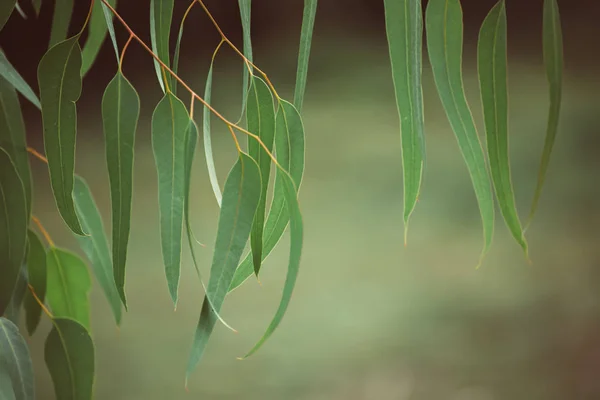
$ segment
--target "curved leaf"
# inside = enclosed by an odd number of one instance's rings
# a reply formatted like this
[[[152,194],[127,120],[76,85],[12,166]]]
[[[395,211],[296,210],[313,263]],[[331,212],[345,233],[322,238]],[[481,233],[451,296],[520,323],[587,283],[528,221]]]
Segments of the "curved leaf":
[[[33,104],[39,109],[41,110],[41,105],[36,95],[31,88],[5,56],[1,49],[0,51],[0,76],[7,80],[18,91]]]
[[[275,133],[275,113],[273,103],[273,98],[270,89],[262,79],[252,76],[250,89],[247,104],[247,123],[248,131],[257,135],[269,150],[272,151]],[[266,201],[271,165],[271,159],[269,155],[261,145],[257,141],[252,138],[248,137],[248,154],[258,163],[261,173],[261,199],[258,206],[253,224],[250,238],[253,257],[254,272],[258,276],[262,260],[263,234],[265,217]]]
[[[223,201],[220,213],[216,240],[207,292],[208,297],[212,299],[214,309],[219,313],[222,306],[234,273],[249,237],[254,216],[260,199],[261,179],[259,167],[253,159],[244,153],[240,153],[238,160],[231,170],[225,183],[223,197]],[[200,360],[217,319],[209,303],[205,300],[202,305],[201,315],[196,330],[192,349],[188,364],[186,375],[186,383],[189,376]]]
[[[221,208],[222,195],[217,176],[215,166],[212,147],[211,132],[211,125],[210,120],[212,113],[208,107],[204,106],[203,109],[203,133],[204,149],[210,182],[218,204]],[[213,59],[210,65],[205,88],[204,99],[207,104],[210,104],[211,100],[213,67],[214,59]]]
[[[8,20],[14,9],[15,8],[16,0],[3,0],[0,4],[0,31],[1,31]]]
[[[125,281],[125,272],[130,229],[131,212],[133,193],[133,169],[135,137],[140,109],[140,101],[136,90],[119,70],[106,88],[102,101],[102,111],[107,163],[110,187],[112,210],[112,258],[114,277],[114,281],[122,302],[127,307],[124,287]]]
[[[74,254],[58,248],[51,248],[47,254],[47,290],[46,294],[49,305],[55,317],[65,317],[72,318],[87,328],[90,321],[90,307],[89,294],[91,287],[91,281],[87,267],[83,261],[79,257]]]
[[[102,1],[95,1],[88,27],[88,36],[82,51],[82,62],[81,75],[84,76],[89,70],[94,62],[107,34],[107,24],[102,7]],[[116,7],[116,0],[106,0],[111,6]]]
[[[49,48],[60,42],[65,40],[68,34],[68,30],[70,24],[74,6],[74,0],[55,0],[54,12],[50,37]]]
[[[405,244],[406,240],[410,216],[414,210],[419,196],[423,173],[425,156],[423,97],[421,80],[422,74],[422,43],[423,29],[421,0],[385,0],[385,6],[386,28],[395,94],[401,128],[402,163],[403,167]]]
[[[25,256],[27,243],[27,229],[28,221],[25,191],[17,170],[9,155],[4,149],[0,148],[0,267],[0,315],[3,315],[10,301]]]
[[[493,197],[490,179],[488,174],[483,150],[464,91],[462,75],[462,55],[463,33],[462,10],[459,0],[430,0],[426,10],[427,45],[435,82],[443,106],[468,169],[479,205],[483,225],[484,237],[484,245],[479,264],[491,246],[493,236],[494,218],[494,210]]]
[[[302,109],[306,84],[311,46],[311,45],[318,0],[304,0],[304,6],[300,42],[297,71],[294,95],[294,104],[300,113]]]
[[[165,65],[170,66],[170,60],[169,43],[174,4],[174,0],[151,0],[150,9],[150,29],[152,50]],[[158,79],[163,92],[166,90],[161,71],[161,67],[157,60],[153,60]],[[167,80],[166,84],[170,88],[174,87],[171,83],[171,76],[165,73]]]
[[[238,0],[238,4],[241,18],[243,42],[243,54],[251,63],[253,60],[253,56],[251,36],[251,0]],[[245,62],[243,68],[243,81],[242,104],[242,117],[246,108],[249,86],[249,77],[252,72],[252,67],[248,68]]]
[[[169,291],[175,307],[177,303],[181,261],[183,220],[185,189],[185,167],[186,145],[185,138],[189,123],[189,115],[183,103],[170,92],[167,92],[154,111],[152,118],[152,144],[158,175],[159,205],[161,238],[161,243],[163,258]]]
[[[34,376],[32,364],[28,347],[24,339],[19,332],[17,326],[5,318],[0,317],[0,375],[3,375],[3,369],[6,368],[6,372],[10,379],[16,400],[35,400],[35,395]]]
[[[112,11],[102,2],[100,2],[102,6],[103,11],[106,25],[109,33],[117,61],[118,63],[120,59],[119,55],[119,51],[116,37],[114,28]]]
[[[113,277],[113,266],[110,252],[101,216],[97,206],[88,185],[81,177],[77,176],[75,180],[74,196],[76,209],[83,226],[90,235],[85,237],[79,236],[77,239],[82,249],[91,263],[93,271],[110,305],[117,324],[120,325],[122,313],[121,302]]]
[[[44,303],[46,295],[47,270],[46,263],[46,251],[39,237],[32,230],[28,230],[28,241],[29,245],[28,249],[27,264],[28,282],[31,286],[38,297]],[[39,323],[42,311],[40,305],[28,289],[25,294],[24,305],[26,316],[26,324],[29,335],[33,335]]]
[[[53,381],[56,396],[57,400],[92,400],[95,368],[95,353],[93,341],[85,327],[74,320],[66,318],[53,318],[53,328],[46,339],[45,348],[45,361]]]
[[[67,225],[75,234],[86,235],[82,230],[75,211],[72,197],[75,161],[75,152],[77,125],[77,113],[75,103],[81,94],[82,84],[80,73],[81,67],[81,55],[77,35],[52,47],[43,57],[38,66],[38,78],[40,90],[44,131],[44,142],[53,193],[60,213]]]

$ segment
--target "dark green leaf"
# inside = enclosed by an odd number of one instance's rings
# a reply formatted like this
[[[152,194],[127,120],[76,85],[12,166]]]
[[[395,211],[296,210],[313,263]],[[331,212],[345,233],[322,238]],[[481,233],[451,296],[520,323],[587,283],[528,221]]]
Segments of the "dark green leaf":
[[[212,299],[212,305],[218,314],[222,306],[236,268],[249,237],[254,216],[260,198],[261,180],[259,167],[253,159],[244,153],[240,153],[238,160],[230,172],[224,186],[223,201],[220,213],[216,240],[207,292],[208,297]],[[209,303],[205,299],[203,303],[200,317],[195,335],[186,375],[186,383],[189,376],[201,358],[217,318]]]
[[[50,37],[49,48],[53,47],[56,44],[65,40],[68,34],[69,26],[70,24],[74,6],[74,0],[55,0],[54,12]]]
[[[85,327],[74,320],[66,318],[53,318],[53,328],[47,338],[45,345],[45,361],[53,381],[56,396],[57,400],[92,400],[93,390],[95,367],[95,353],[93,341]]]
[[[423,33],[421,0],[385,0],[385,6],[386,28],[396,101],[400,118],[403,172],[405,244],[406,240],[410,216],[414,210],[419,196],[423,173],[425,157],[424,126],[423,99],[421,79],[422,75],[422,39]]]
[[[114,281],[123,303],[126,307],[126,299],[124,287],[127,252],[130,230],[130,225],[133,189],[133,171],[135,136],[140,108],[140,102],[139,97],[135,89],[119,70],[106,88],[102,102],[103,125],[105,138],[106,156],[110,186],[112,209],[112,260],[114,271]]]
[[[437,90],[471,177],[479,205],[484,231],[484,245],[479,264],[491,246],[493,236],[494,218],[493,195],[483,150],[464,91],[462,75],[462,56],[463,34],[462,9],[459,0],[430,0],[427,7],[426,14],[427,45],[435,82]]]
[[[169,291],[174,304],[177,304],[181,262],[182,240],[185,188],[184,180],[185,178],[186,134],[189,124],[189,115],[183,103],[170,92],[167,92],[154,111],[152,118],[152,143],[158,176],[159,204],[161,239],[162,251]]]
[[[211,119],[212,113],[208,107],[204,106],[203,109],[203,137],[205,157],[206,159],[209,177],[210,182],[218,204],[221,208],[222,195],[218,180],[217,178],[213,154],[211,136]],[[211,101],[212,83],[212,77],[214,58],[210,65],[205,88],[204,100],[209,105]]]
[[[91,263],[93,271],[110,305],[117,324],[120,324],[122,315],[121,300],[114,281],[113,274],[113,266],[110,252],[101,216],[97,206],[88,185],[81,177],[77,176],[75,180],[74,196],[76,209],[82,225],[89,235],[84,237],[78,235],[77,239],[82,249]]]
[[[28,281],[31,286],[38,297],[44,303],[46,295],[47,270],[46,263],[46,251],[40,239],[33,231],[28,230],[28,241],[29,245],[28,250],[27,263]],[[40,305],[28,289],[25,294],[24,305],[26,316],[26,324],[29,335],[33,335],[39,323],[42,311]]]
[[[238,0],[238,2],[241,20],[243,35],[243,54],[251,63],[253,60],[253,56],[251,36],[251,0]],[[249,76],[253,69],[244,63],[243,70],[242,115],[243,115],[246,105],[249,87]]]
[[[20,312],[21,308],[26,291],[27,287],[27,266],[23,265],[20,271],[15,284],[11,298],[10,302],[5,312],[4,316],[15,324],[19,326]]]
[[[103,3],[101,2],[102,7],[104,15],[105,21],[111,40],[116,57],[117,61],[120,59],[117,41],[114,28],[112,11]]]
[[[273,103],[273,98],[270,90],[266,83],[261,79],[257,77],[252,77],[250,89],[247,104],[247,123],[248,131],[260,137],[262,141],[269,151],[272,151],[275,133],[275,113]],[[261,180],[262,184],[261,193],[261,198],[256,212],[251,234],[251,246],[253,257],[254,272],[258,276],[262,260],[263,234],[265,217],[267,192],[269,184],[271,161],[270,155],[265,150],[255,139],[248,137],[248,153],[258,164],[261,171]]]
[[[4,0],[0,2],[0,31],[1,31],[8,20],[14,9],[16,2],[16,0]]]
[[[32,5],[36,14],[36,16],[39,16],[40,10],[41,10],[42,0],[32,0]]]
[[[73,189],[77,124],[77,112],[75,103],[81,94],[82,84],[80,73],[81,67],[81,54],[78,42],[78,35],[51,47],[43,57],[38,67],[38,78],[40,89],[44,134],[45,151],[48,163],[52,188],[59,211],[65,222],[75,234],[84,235],[75,212],[72,195]]]
[[[74,254],[58,248],[51,248],[47,254],[47,297],[48,303],[55,317],[70,317],[86,327],[89,327],[90,319],[90,309],[89,294],[91,287],[91,281],[87,267],[83,261],[79,257]]]
[[[173,13],[174,0],[151,0],[150,9],[150,29],[152,50],[165,65],[170,66],[169,40]],[[154,59],[154,64],[157,76],[163,92],[166,90],[160,64]],[[167,80],[166,84],[170,89],[172,87],[170,74],[166,74]]]
[[[303,103],[308,71],[309,59],[311,47],[313,31],[316,13],[318,0],[304,0],[304,7],[300,41],[296,81],[294,95],[294,104],[300,113],[301,112]]]
[[[31,88],[21,76],[11,63],[9,62],[4,53],[0,50],[0,76],[7,80],[10,84],[14,86],[16,90],[20,92],[26,98],[31,102],[39,109],[41,110],[41,105],[38,98]]]
[[[102,45],[106,37],[107,31],[107,24],[102,7],[102,1],[99,0],[94,3],[92,12],[88,27],[88,36],[82,51],[82,64],[81,75],[84,76],[89,70],[93,64]],[[107,0],[109,4],[115,8],[116,6],[116,0]]]
[[[27,244],[27,230],[28,220],[25,193],[22,181],[19,176],[16,168],[9,155],[4,149],[0,148],[0,267],[0,315],[3,315],[9,303],[25,256]]]
[[[0,317],[0,375],[8,374],[16,400],[35,400],[35,394],[34,375],[32,364],[28,347],[24,339],[19,332],[18,327],[7,319]],[[0,389],[0,394],[4,393],[1,387]]]

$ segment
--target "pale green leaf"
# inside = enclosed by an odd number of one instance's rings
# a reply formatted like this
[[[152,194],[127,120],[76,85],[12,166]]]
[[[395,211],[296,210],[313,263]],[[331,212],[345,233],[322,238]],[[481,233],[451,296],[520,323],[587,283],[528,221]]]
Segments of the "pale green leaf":
[[[0,49],[0,76],[7,80],[8,82],[14,86],[17,91],[18,91],[39,109],[41,110],[41,105],[39,100],[36,95],[31,88],[14,67],[8,60],[3,52]]]
[[[88,35],[85,44],[82,49],[82,60],[81,75],[84,76],[92,66],[106,37],[107,31],[107,24],[102,7],[103,1],[99,0],[94,2],[92,13],[87,29],[88,29]],[[114,9],[116,6],[116,0],[106,0]]]
[[[170,57],[169,46],[170,32],[173,14],[174,0],[151,0],[150,5],[150,30],[152,50],[166,66],[170,66]],[[161,70],[161,66],[157,60],[153,60],[156,72],[160,85],[164,93],[166,89]],[[170,74],[166,73],[167,80],[166,84],[170,88],[172,87]]]
[[[46,364],[50,373],[53,383],[57,400],[91,400],[93,395],[93,389],[95,369],[95,353],[93,341],[85,327],[74,320],[67,318],[53,318],[53,328],[46,339],[44,355]]]
[[[55,0],[54,11],[50,37],[49,48],[52,48],[56,44],[63,41],[67,38],[70,23],[74,7],[74,0]]]
[[[300,113],[301,112],[303,104],[307,78],[310,53],[317,6],[318,0],[305,0],[304,3],[303,17],[301,31],[296,80],[294,95],[294,104]]]
[[[135,137],[140,109],[140,99],[135,89],[123,75],[120,70],[106,88],[102,101],[102,112],[107,164],[109,178],[112,209],[112,260],[116,287],[123,303],[126,308],[125,283],[125,271],[130,230],[130,226],[133,191],[133,172]]]
[[[33,368],[28,347],[17,326],[5,318],[0,317],[0,375],[8,374],[16,400],[35,400],[35,389]]]
[[[422,74],[422,39],[423,33],[421,0],[385,0],[385,14],[388,45],[396,100],[400,121],[403,175],[405,244],[410,217],[416,205],[420,191],[423,173],[425,157],[424,124],[423,98],[421,78]]]
[[[212,114],[210,110],[207,106],[203,106],[203,138],[205,155],[211,186],[219,207],[221,207],[222,195],[217,176],[213,154],[211,135],[211,118]],[[214,58],[210,65],[207,77],[204,96],[204,100],[209,105],[211,101],[212,85],[212,78]]]
[[[118,62],[120,58],[119,55],[119,51],[113,23],[113,16],[112,12],[105,4],[101,2],[102,7],[104,15],[105,21],[111,40],[117,61]]]
[[[46,251],[40,239],[33,231],[28,230],[28,241],[29,245],[28,249],[27,262],[28,282],[31,286],[38,297],[44,303],[46,295],[47,270],[46,263]],[[41,307],[28,289],[25,294],[24,307],[26,315],[26,324],[29,335],[33,335],[39,323],[42,311]]]
[[[483,150],[464,91],[462,73],[462,57],[463,31],[462,10],[459,0],[430,0],[427,7],[426,14],[427,46],[435,82],[441,101],[468,169],[479,205],[483,225],[484,237],[484,245],[479,264],[491,246],[493,236],[494,218],[493,195]]]
[[[0,31],[1,31],[8,20],[14,9],[15,8],[16,0],[4,0],[0,2]]]
[[[18,3],[18,1],[15,5],[15,9],[23,19],[27,19],[27,16]]]
[[[15,393],[13,389],[11,379],[9,375],[7,370],[0,365],[0,400],[16,400]]]
[[[261,180],[259,167],[253,159],[244,153],[240,153],[238,160],[230,172],[224,186],[223,201],[220,213],[216,240],[207,291],[208,297],[212,299],[212,306],[216,312],[220,312],[234,273],[249,237],[253,220],[260,198]],[[192,349],[187,368],[186,381],[200,360],[217,319],[209,303],[205,299],[203,303],[200,318],[196,330]]]
[[[65,250],[55,248],[51,248],[47,253],[47,289],[46,296],[50,307],[55,317],[66,317],[74,319],[86,327],[89,327],[90,319],[90,303],[89,294],[91,287],[91,281],[87,267],[83,260],[74,254]]]
[[[243,54],[251,63],[253,60],[253,55],[251,35],[251,0],[238,0],[240,14],[242,27],[243,47]],[[246,108],[249,86],[249,77],[252,72],[252,67],[248,68],[249,66],[244,63],[243,68],[242,117]]]

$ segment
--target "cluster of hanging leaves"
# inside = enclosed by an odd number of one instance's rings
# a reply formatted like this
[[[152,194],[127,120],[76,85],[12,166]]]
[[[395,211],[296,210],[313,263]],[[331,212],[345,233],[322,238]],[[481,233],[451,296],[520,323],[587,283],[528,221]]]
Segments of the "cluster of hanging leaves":
[[[217,320],[229,327],[219,314],[227,294],[258,273],[289,225],[290,247],[287,275],[278,309],[262,337],[244,358],[256,352],[280,324],[291,298],[298,273],[303,241],[303,223],[297,198],[304,171],[304,130],[301,115],[317,0],[305,0],[294,99],[292,103],[280,97],[266,75],[253,64],[250,30],[251,1],[238,0],[244,37],[242,51],[236,49],[219,28],[201,0],[193,0],[181,21],[173,57],[169,48],[172,29],[174,0],[149,0],[151,44],[147,46],[116,13],[116,0],[92,0],[89,16],[80,32],[68,38],[73,1],[56,1],[48,51],[38,64],[39,98],[0,50],[0,316],[0,399],[34,399],[33,368],[27,345],[18,327],[22,311],[28,336],[34,334],[43,313],[52,321],[52,328],[46,339],[45,358],[58,399],[92,399],[95,359],[89,296],[92,274],[101,286],[118,326],[127,307],[125,282],[133,191],[134,147],[140,108],[140,97],[121,69],[127,46],[135,40],[151,54],[163,96],[152,114],[151,138],[158,179],[159,225],[167,288],[173,302],[177,304],[184,235],[205,293],[189,359],[185,382],[200,361]],[[459,0],[430,0],[426,12],[427,47],[437,89],[471,176],[484,224],[485,253],[491,244],[494,220],[493,187],[507,226],[526,253],[527,247],[515,205],[509,167],[507,118],[506,16],[504,0],[500,0],[482,24],[478,48],[478,64],[491,180],[485,156],[462,86],[462,12]],[[424,116],[421,82],[423,20],[421,0],[384,0],[388,41],[401,130],[405,232],[419,196],[425,161]],[[112,235],[108,238],[97,206],[87,182],[75,173],[75,153],[77,130],[77,103],[85,76],[109,34],[119,67],[104,92],[101,109],[111,201]],[[209,280],[205,286],[195,255],[196,240],[189,219],[193,163],[200,134],[193,112],[195,102],[202,102],[202,142],[212,190],[220,210]],[[176,75],[185,20],[195,4],[207,13],[223,38],[213,53],[203,96],[197,95]],[[544,56],[551,95],[548,129],[531,217],[537,206],[557,130],[561,99],[562,43],[557,0],[544,0],[543,27]],[[32,211],[33,185],[28,152],[47,163],[57,210],[76,238],[86,259],[56,245]],[[237,123],[230,122],[211,107],[213,65],[221,45],[230,45],[244,60],[241,117]],[[223,184],[218,181],[211,143],[211,118],[215,116],[230,129],[239,155]],[[28,147],[18,92],[41,111],[44,129],[44,155]],[[15,0],[0,5],[0,30],[14,11],[27,18]],[[128,43],[118,47],[113,19],[130,34]],[[181,86],[193,97],[188,108],[178,95]],[[249,137],[244,150],[235,133]],[[32,0],[32,9],[39,13],[42,0]],[[275,176],[272,192],[269,187],[271,173]]]

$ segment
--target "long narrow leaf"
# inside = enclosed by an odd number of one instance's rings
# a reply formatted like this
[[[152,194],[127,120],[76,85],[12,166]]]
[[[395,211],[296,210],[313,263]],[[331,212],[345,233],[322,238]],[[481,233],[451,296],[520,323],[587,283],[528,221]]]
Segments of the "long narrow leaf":
[[[43,57],[38,66],[38,79],[40,88],[44,134],[45,151],[48,161],[52,190],[60,213],[67,225],[75,234],[84,235],[75,211],[72,197],[74,177],[76,136],[77,132],[77,112],[75,103],[81,94],[82,82],[80,74],[81,68],[81,53],[78,42],[78,35],[62,42],[51,48]]]
[[[174,0],[151,0],[150,7],[150,29],[152,50],[165,65],[170,66],[169,38],[173,14]],[[156,72],[160,85],[164,92],[166,91],[165,84],[161,70],[162,69],[157,60],[153,60]],[[170,88],[172,87],[171,82],[170,75],[166,75],[167,79],[166,85]]]
[[[208,107],[204,106],[203,109],[203,134],[204,150],[210,182],[211,186],[219,207],[221,207],[222,195],[218,180],[216,173],[216,169],[213,154],[211,134],[211,119],[212,113]],[[214,58],[210,65],[207,77],[204,96],[204,99],[207,104],[211,103],[213,64],[214,64]]]
[[[8,20],[14,9],[15,8],[16,0],[3,0],[0,4],[0,31],[1,31]]]
[[[16,400],[35,400],[35,391],[33,367],[28,347],[17,326],[5,318],[0,317],[0,375],[4,367],[8,373],[14,394]]]
[[[253,60],[253,55],[251,35],[251,0],[238,0],[240,14],[242,27],[243,45],[243,54],[251,63]],[[252,68],[247,66],[244,62],[243,69],[242,115],[243,116],[246,106],[249,87],[249,77],[252,72]]]
[[[307,78],[310,53],[314,26],[318,0],[304,0],[304,7],[301,31],[296,80],[294,95],[294,105],[301,113],[303,104]]]
[[[107,31],[107,24],[102,7],[102,1],[96,1],[94,4],[90,21],[88,27],[88,36],[82,51],[82,64],[81,75],[84,76],[89,70],[93,64],[106,37]],[[114,9],[116,6],[116,0],[106,0]]]
[[[50,36],[49,48],[51,48],[58,43],[64,41],[67,37],[74,6],[74,0],[55,0],[54,11]]]
[[[109,8],[105,4],[101,2],[102,7],[106,24],[111,40],[117,61],[119,63],[119,52],[118,45],[114,28],[113,19],[113,14]]]
[[[31,88],[5,56],[5,55],[0,49],[0,76],[7,80],[8,82],[14,86],[17,91],[18,91],[39,109],[41,110],[41,105],[39,100],[36,95]]]
[[[32,4],[35,12],[37,17],[38,15],[39,17],[40,9],[41,11],[42,0],[32,0]]]
[[[27,279],[27,266],[24,264],[19,272],[16,283],[14,287],[10,302],[8,306],[5,311],[4,316],[18,326],[20,323],[20,313],[23,302],[25,295],[28,282]]]
[[[484,237],[484,246],[479,263],[480,265],[491,245],[493,237],[494,217],[493,195],[483,150],[464,91],[462,75],[462,56],[463,34],[462,9],[459,0],[430,0],[427,7],[426,14],[427,45],[435,82],[438,93],[468,169],[479,205],[483,225]]]
[[[47,270],[46,263],[46,251],[40,239],[33,231],[28,230],[28,240],[29,246],[27,260],[27,269],[28,281],[39,299],[44,303],[46,295]],[[33,335],[39,323],[42,310],[39,304],[28,289],[25,294],[24,305],[26,316],[26,324],[29,335]]]

